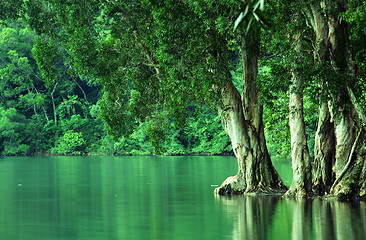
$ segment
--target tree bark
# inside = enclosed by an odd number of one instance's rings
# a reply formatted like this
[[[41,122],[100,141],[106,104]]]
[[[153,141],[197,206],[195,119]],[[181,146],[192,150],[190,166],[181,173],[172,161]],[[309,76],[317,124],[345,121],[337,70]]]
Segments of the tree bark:
[[[335,147],[334,124],[331,120],[330,112],[328,106],[327,82],[324,79],[320,86],[322,90],[319,99],[320,104],[319,109],[319,113],[317,129],[315,137],[314,156],[314,166],[312,170],[313,175],[312,184],[313,191],[315,195],[323,195],[329,192],[330,187],[334,179],[334,174],[332,168],[335,161]],[[320,67],[328,62],[329,62],[329,29],[324,15],[323,14],[323,7],[320,2],[314,2],[306,12],[307,17],[315,33],[314,64],[316,67]]]
[[[354,85],[355,69],[351,47],[349,39],[349,26],[347,22],[341,20],[340,13],[346,11],[347,7],[346,1],[337,4],[331,1],[327,1],[326,6],[329,31],[329,38],[330,60],[331,65],[335,66],[335,70],[340,78],[344,83],[330,102],[330,110],[335,128],[336,152],[336,160],[333,169],[335,173],[335,180],[330,189],[330,196],[335,196],[338,198],[351,198],[359,196],[365,181],[362,177],[365,167],[365,153],[364,146],[366,137],[364,131],[362,131],[363,125],[363,114],[358,111],[358,105],[356,100],[352,101],[352,95],[349,89]],[[345,78],[348,74],[352,78]]]
[[[53,110],[54,120],[54,124],[57,125],[58,123],[56,109],[55,103],[54,96],[55,91],[58,84],[58,82],[56,82],[56,83],[53,87],[53,89],[51,93],[51,97]]]
[[[320,109],[318,129],[316,137],[315,162],[313,185],[314,192],[319,194],[328,193],[328,196],[333,196],[339,198],[350,198],[364,194],[365,180],[365,152],[364,147],[366,136],[363,130],[364,114],[353,97],[353,91],[350,91],[354,83],[354,63],[351,48],[349,41],[349,26],[345,21],[341,20],[340,13],[345,11],[347,7],[347,2],[324,1],[320,7],[314,7],[313,16],[319,16],[312,19],[320,19],[319,24],[313,24],[314,29],[317,41],[315,52],[315,60],[318,65],[328,66],[329,70],[333,71],[332,75],[335,78],[324,77],[323,83],[324,89],[324,98],[329,99],[328,103],[323,99]],[[345,78],[345,76],[351,76],[351,78]]]
[[[228,82],[223,91],[223,107],[218,110],[225,130],[231,139],[233,150],[238,162],[238,173],[234,176],[227,178],[220,187],[216,188],[215,192],[221,195],[243,194],[254,193],[258,194],[262,193],[265,194],[277,192],[282,192],[286,189],[279,175],[273,166],[268,152],[264,135],[264,126],[262,116],[263,112],[263,108],[260,103],[260,95],[256,85],[256,80],[258,69],[259,41],[249,33],[247,37],[243,37],[242,52],[244,75],[243,79],[244,83],[243,90],[241,96],[235,87],[232,82]]]
[[[327,102],[321,100],[319,108],[319,114],[316,134],[315,135],[314,158],[314,163],[312,171],[312,188],[314,194],[320,196],[329,193],[330,187],[335,179],[334,174],[332,170],[335,160],[335,148],[334,125],[330,118],[330,114]]]
[[[303,99],[303,84],[301,75],[298,70],[299,66],[297,65],[301,64],[301,57],[299,57],[292,63],[292,83],[290,87],[289,108],[289,122],[291,137],[291,151],[293,175],[293,179],[290,188],[285,195],[287,197],[306,197],[311,194],[311,164],[305,129]],[[295,52],[301,55],[301,48],[302,36],[300,32],[294,36]]]
[[[290,88],[289,113],[289,122],[291,137],[291,151],[293,174],[293,179],[290,188],[284,196],[291,197],[291,196],[298,197],[307,197],[311,192],[311,165],[305,130],[305,126],[303,108],[302,82],[299,76],[295,73],[293,73],[292,84]]]

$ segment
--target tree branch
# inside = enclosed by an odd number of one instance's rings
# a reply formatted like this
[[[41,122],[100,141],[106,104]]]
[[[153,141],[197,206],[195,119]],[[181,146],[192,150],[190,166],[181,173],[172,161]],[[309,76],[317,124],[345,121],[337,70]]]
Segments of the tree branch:
[[[116,7],[117,12],[121,13],[122,15],[126,20],[132,27],[134,35],[135,41],[139,44],[143,51],[145,56],[150,64],[151,67],[153,67],[157,74],[158,78],[161,78],[160,67],[159,63],[156,61],[152,53],[149,48],[145,45],[141,39],[141,35],[137,27],[135,22],[133,20],[122,8],[118,2],[114,0],[110,0],[112,4]]]

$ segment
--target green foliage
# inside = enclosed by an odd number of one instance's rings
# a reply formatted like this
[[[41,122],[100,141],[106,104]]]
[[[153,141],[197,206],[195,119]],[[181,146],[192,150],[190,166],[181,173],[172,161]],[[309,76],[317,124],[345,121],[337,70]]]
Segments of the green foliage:
[[[150,120],[146,129],[147,136],[149,137],[151,145],[153,146],[156,153],[160,154],[167,151],[164,147],[164,142],[165,144],[168,128],[168,124],[166,116],[160,114],[157,116],[155,116]]]
[[[241,12],[236,20],[235,19],[234,26],[234,30],[236,30],[242,24],[245,28],[245,32],[247,35],[252,27],[253,22],[258,22],[261,27],[265,28],[270,25],[269,24],[267,15],[264,12],[265,5],[265,1],[263,0],[260,0],[256,1],[247,1],[244,11]]]
[[[199,118],[195,119],[191,119],[190,124],[186,130],[187,134],[186,138],[190,140],[189,145],[190,143],[192,153],[211,154],[229,153],[232,151],[230,139],[222,129],[221,122],[219,116],[212,110],[207,108],[203,108],[201,113],[199,114]]]
[[[27,1],[28,23],[40,33],[48,35],[37,42],[34,52],[42,74],[52,84],[58,76],[55,66],[59,57],[58,53],[63,52],[63,58],[78,75],[95,77],[103,86],[104,96],[99,102],[102,119],[106,122],[107,131],[117,139],[132,133],[134,118],[144,122],[149,115],[153,115],[159,105],[169,112],[170,119],[184,122],[184,108],[193,101],[208,101],[212,103],[218,92],[213,90],[212,86],[221,84],[230,78],[227,72],[228,56],[226,49],[227,41],[218,35],[223,33],[223,25],[219,23],[220,15],[215,8],[221,5],[209,7],[209,17],[201,13],[202,9],[189,0],[187,3],[166,1],[162,4],[155,1],[106,2],[89,0],[84,3],[78,2],[62,3],[58,1],[35,1]],[[157,136],[155,127],[151,127],[149,131],[151,136]],[[55,49],[55,43],[62,47],[62,51]],[[212,18],[218,18],[217,22],[208,21]],[[206,28],[211,28],[210,35],[206,33]],[[225,2],[225,11],[229,11]]]
[[[23,21],[8,21],[6,26],[0,27],[0,66],[0,97],[1,119],[2,123],[1,130],[0,150],[2,155],[18,155],[41,154],[55,147],[56,141],[60,142],[61,138],[65,137],[65,133],[71,130],[82,134],[86,139],[84,148],[91,151],[97,144],[103,134],[103,124],[95,115],[96,109],[93,110],[94,117],[88,112],[91,105],[86,98],[84,88],[96,103],[95,91],[99,91],[99,87],[89,87],[84,83],[80,83],[66,75],[57,77],[57,83],[50,89],[45,88],[43,79],[39,71],[35,60],[32,55],[32,50],[36,37],[35,33],[25,26]],[[58,71],[64,71],[64,65],[57,65]],[[68,150],[61,153],[73,154]],[[79,153],[84,151],[74,150]]]
[[[351,32],[351,40],[353,49],[355,56],[355,60],[358,68],[357,75],[357,80],[355,88],[358,98],[360,102],[361,106],[366,106],[366,48],[366,44],[364,40],[366,37],[366,16],[365,11],[366,5],[366,1],[360,0],[353,0],[349,2],[349,9],[342,16],[352,25]]]
[[[230,147],[229,140],[223,132],[217,115],[213,112],[207,113],[194,117],[196,107],[185,108],[183,103],[178,112],[169,115],[165,110],[161,110],[161,115],[156,110],[157,102],[162,101],[157,91],[156,78],[151,77],[151,71],[148,67],[144,66],[134,69],[124,69],[126,79],[134,79],[131,83],[121,82],[116,74],[108,85],[105,75],[98,79],[105,84],[105,93],[102,99],[98,93],[101,87],[88,77],[81,78],[89,82],[89,85],[76,76],[67,74],[68,69],[60,50],[54,41],[44,36],[38,37],[21,22],[17,22],[1,28],[0,41],[3,47],[0,51],[1,60],[0,64],[1,80],[1,131],[0,150],[2,155],[22,155],[41,154],[47,152],[64,155],[98,154],[113,155],[144,155],[164,152],[168,154],[219,154],[225,151]],[[100,114],[105,121],[106,115],[115,123],[118,118],[121,125],[103,123]],[[115,136],[121,136],[113,140],[106,135],[105,129],[114,132]],[[136,81],[150,77],[148,81]],[[180,122],[178,118],[188,118]],[[110,69],[114,69],[113,65],[108,65]],[[44,88],[44,83],[48,84],[48,88]],[[114,88],[118,82],[120,88]],[[119,45],[115,41],[113,47]],[[116,67],[120,59],[116,59]],[[99,104],[95,103],[100,98]],[[118,111],[124,111],[123,115]],[[135,119],[131,118],[131,112]]]
[[[289,154],[288,102],[288,89],[291,83],[291,71],[296,71],[304,79],[305,99],[304,108],[309,145],[313,145],[316,122],[317,100],[322,90],[322,83],[327,79],[331,90],[339,90],[343,85],[342,79],[349,77],[338,73],[331,65],[314,65],[314,34],[303,17],[305,6],[310,1],[272,1],[268,3],[263,0],[239,1],[234,0],[216,1],[212,0],[162,1],[148,0],[114,1],[90,0],[82,1],[34,0],[21,1],[8,0],[0,2],[1,19],[22,17],[35,32],[26,27],[23,21],[8,21],[0,30],[0,91],[2,131],[1,146],[2,154],[31,154],[53,150],[55,154],[151,154],[165,152],[169,154],[218,154],[231,151],[230,141],[223,131],[218,115],[207,107],[216,108],[220,102],[222,85],[229,81],[233,81],[238,90],[242,90],[244,73],[240,59],[239,46],[248,34],[256,34],[255,39],[261,42],[258,84],[264,107],[265,131],[271,155],[281,156]],[[356,51],[356,62],[359,67],[357,87],[359,99],[366,99],[365,71],[365,1],[349,0],[349,11],[342,16],[352,24],[352,45]],[[293,36],[300,32],[304,40],[301,53],[293,51]],[[262,28],[271,28],[266,33]],[[106,136],[105,131],[113,137]],[[293,69],[294,61],[297,67]]]
[[[0,4],[0,23],[2,23],[2,21],[9,19],[15,19],[21,16],[23,0],[8,0],[4,1],[1,1]]]
[[[0,130],[1,134],[0,137],[2,144],[3,149],[2,150],[3,154],[8,155],[26,155],[29,148],[26,144],[26,136],[24,135],[24,131],[26,128],[26,121],[25,117],[17,112],[15,108],[10,108],[6,110],[2,108],[0,111]]]
[[[42,75],[45,80],[47,86],[52,86],[56,82],[59,77],[60,73],[59,74],[60,68],[56,67],[57,62],[60,58],[60,54],[58,53],[58,49],[55,42],[52,38],[43,37],[39,37],[34,46],[32,50],[33,55],[37,62],[38,67]]]
[[[59,138],[54,149],[53,148],[51,152],[66,155],[80,155],[85,154],[85,148],[86,143],[81,132],[76,132],[73,130],[68,130]]]

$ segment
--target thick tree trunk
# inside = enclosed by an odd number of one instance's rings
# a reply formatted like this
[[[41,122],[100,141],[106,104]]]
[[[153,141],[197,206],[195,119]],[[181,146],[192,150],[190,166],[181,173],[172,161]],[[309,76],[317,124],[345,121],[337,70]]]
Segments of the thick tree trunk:
[[[292,64],[292,83],[289,90],[290,91],[289,104],[289,122],[291,137],[291,151],[293,174],[293,179],[290,188],[285,195],[287,197],[306,197],[311,194],[311,164],[305,129],[303,105],[303,86],[301,74],[298,70],[302,58],[298,57]],[[294,35],[294,43],[293,43],[295,52],[301,55],[301,50],[302,34],[298,33]]]
[[[331,101],[330,106],[331,117],[335,127],[334,131],[336,144],[335,147],[335,158],[336,160],[333,166],[333,171],[335,176],[335,180],[332,184],[330,191],[330,195],[337,195],[341,196],[345,195],[349,196],[354,194],[351,186],[346,186],[345,182],[339,180],[344,173],[343,172],[347,163],[349,159],[352,159],[352,155],[354,154],[353,145],[358,143],[355,141],[357,137],[357,123],[353,120],[355,120],[355,115],[352,106],[346,106],[347,103],[349,103],[347,96],[341,95],[336,99],[339,101]]]
[[[336,161],[333,167],[335,175],[335,179],[331,187],[329,196],[334,196],[340,198],[351,198],[359,196],[365,196],[366,190],[366,166],[365,162],[366,158],[366,145],[365,122],[364,123],[365,115],[359,108],[358,104],[355,100],[352,89],[348,88],[348,92],[340,96],[338,101],[334,103],[342,106],[332,107],[335,126],[336,146]]]
[[[365,163],[365,157],[364,142],[366,138],[365,134],[363,121],[364,117],[363,111],[359,111],[357,100],[352,100],[352,92],[349,87],[354,85],[354,80],[346,79],[345,83],[330,102],[330,110],[335,128],[336,152],[336,160],[333,169],[335,173],[335,180],[330,189],[330,196],[335,196],[339,198],[350,198],[358,196],[365,190],[363,188],[365,180],[361,177],[364,175]],[[349,40],[349,27],[347,22],[341,20],[340,13],[346,11],[347,6],[347,2],[339,3],[331,1],[326,3],[329,32],[330,63],[337,68],[335,70],[338,74],[340,81],[346,75],[354,76],[355,68]]]
[[[277,172],[273,166],[268,152],[264,135],[264,127],[262,117],[263,109],[260,103],[260,96],[256,84],[256,78],[258,69],[259,43],[252,34],[251,37],[244,37],[242,51],[244,74],[244,84],[241,96],[233,84],[229,82],[223,92],[223,107],[219,111],[226,133],[230,136],[234,153],[238,161],[238,173],[234,176],[230,177],[223,182],[221,186],[214,191],[221,195],[257,193],[265,193],[283,192],[285,187]]]
[[[329,193],[330,187],[334,181],[334,174],[332,170],[335,160],[335,144],[334,129],[334,125],[330,118],[330,114],[327,102],[321,101],[319,109],[319,113],[317,129],[315,136],[314,157],[314,161],[312,177],[313,177],[312,184],[313,193],[316,195],[323,195]]]
[[[234,85],[230,81],[224,91],[224,107],[219,111],[225,131],[231,138],[233,150],[238,162],[238,171],[236,175],[228,178],[223,182],[221,186],[215,189],[215,192],[221,195],[229,195],[253,193],[271,193],[281,191],[283,191],[285,188],[277,172],[272,165],[268,152],[264,138],[264,133],[260,133],[253,128],[244,117],[240,95]],[[262,127],[261,128],[263,132],[263,123],[261,123]]]
[[[300,76],[293,71],[292,84],[290,88],[289,113],[289,123],[291,135],[291,151],[293,174],[293,179],[290,188],[284,196],[291,197],[307,197],[311,192],[311,165],[305,130],[305,126],[303,108],[302,82]]]
[[[330,187],[334,180],[333,166],[335,161],[335,146],[334,125],[332,121],[328,105],[327,94],[328,88],[327,90],[328,83],[324,81],[321,85],[323,90],[319,100],[320,103],[317,129],[315,137],[314,156],[314,166],[312,170],[313,175],[312,184],[313,191],[315,195],[323,195],[329,192]],[[307,16],[314,30],[316,38],[315,42],[314,57],[315,65],[319,67],[329,62],[329,29],[325,18],[323,12],[320,2],[314,2],[309,8],[307,12]]]
[[[349,198],[365,194],[365,158],[366,152],[364,146],[366,138],[364,128],[363,112],[358,106],[357,102],[353,96],[353,92],[349,89],[355,82],[348,80],[344,81],[344,76],[354,74],[354,65],[348,38],[349,34],[347,23],[340,18],[340,13],[346,10],[346,1],[342,4],[334,1],[324,1],[320,8],[314,7],[313,16],[321,16],[317,19],[324,19],[313,25],[317,37],[316,60],[319,65],[324,65],[333,67],[333,75],[337,77],[333,79],[325,78],[323,84],[327,87],[325,93],[330,99],[327,105],[322,103],[316,139],[314,179],[313,180],[313,188],[315,192],[322,194],[329,191],[328,196],[334,196],[340,198]],[[330,165],[332,165],[332,171],[330,171]]]

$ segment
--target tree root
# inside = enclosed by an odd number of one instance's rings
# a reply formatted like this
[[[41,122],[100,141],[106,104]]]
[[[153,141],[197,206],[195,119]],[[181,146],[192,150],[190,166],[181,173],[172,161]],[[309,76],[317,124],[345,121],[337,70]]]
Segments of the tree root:
[[[333,184],[330,190],[331,193],[335,191],[334,190],[336,186],[341,180],[349,168],[350,168],[354,151],[356,147],[362,131],[363,130],[363,126],[361,126],[361,128],[355,140],[350,153],[349,156],[348,160],[345,166],[342,171],[336,179]]]
[[[263,184],[259,183],[255,185],[248,186],[248,185],[245,180],[245,179],[237,175],[229,177],[221,184],[221,186],[215,189],[213,193],[220,195],[280,195],[284,194],[287,189],[283,188],[284,189],[274,189],[269,186],[264,186]]]
[[[291,188],[282,196],[285,198],[304,198],[304,199],[309,197],[309,195],[306,191],[305,189],[295,188]]]
[[[228,177],[221,185],[221,186],[215,189],[214,193],[220,195],[240,195],[244,193],[246,188],[246,185],[244,179],[236,175],[234,176]]]

